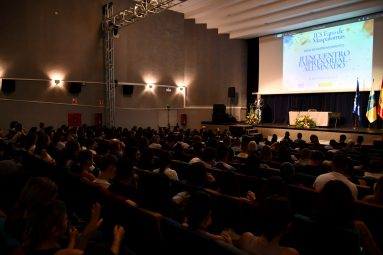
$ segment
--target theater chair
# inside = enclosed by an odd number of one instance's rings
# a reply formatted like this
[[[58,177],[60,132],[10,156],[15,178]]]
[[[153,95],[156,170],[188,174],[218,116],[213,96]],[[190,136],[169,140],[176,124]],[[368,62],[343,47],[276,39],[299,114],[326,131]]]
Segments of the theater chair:
[[[359,233],[353,229],[342,228],[327,226],[314,221],[308,217],[298,214],[296,214],[291,225],[291,233],[284,239],[283,244],[288,245],[297,249],[301,255],[337,255],[341,254],[354,255],[362,255],[361,244],[359,237]]]
[[[222,242],[216,241],[205,235],[199,232],[191,230],[182,226],[180,223],[173,220],[167,217],[163,217],[161,221],[161,225],[162,235],[164,243],[165,252],[164,254],[174,255],[178,255],[180,254],[184,255],[207,254],[232,255],[243,255],[248,254],[235,247]]]

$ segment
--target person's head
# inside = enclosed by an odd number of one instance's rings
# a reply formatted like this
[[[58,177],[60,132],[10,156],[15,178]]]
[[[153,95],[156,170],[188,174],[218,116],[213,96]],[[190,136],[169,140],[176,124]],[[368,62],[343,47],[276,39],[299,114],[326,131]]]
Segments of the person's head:
[[[51,200],[56,198],[58,191],[58,187],[56,183],[46,177],[31,177],[25,185],[20,194],[17,203],[17,207],[25,213],[29,211],[32,207],[39,206],[47,201]]]
[[[256,142],[252,140],[252,141],[249,142],[248,145],[247,151],[249,154],[254,153],[256,152],[257,148]]]
[[[289,162],[283,162],[280,166],[280,173],[281,177],[287,184],[289,183],[293,183],[294,181],[295,173],[295,169],[293,164]]]
[[[338,172],[341,173],[345,173],[347,170],[349,166],[350,161],[346,154],[347,153],[345,153],[341,151],[337,151],[334,155],[332,162],[332,171]]]
[[[272,135],[271,143],[273,143],[277,142],[278,138],[279,137],[275,134]]]
[[[310,157],[312,164],[320,166],[324,160],[324,156],[323,152],[322,152],[319,150],[313,150],[311,154],[311,157]]]
[[[207,172],[205,165],[201,162],[197,162],[190,165],[189,178],[189,180],[188,180],[190,184],[195,186],[202,187],[206,185],[208,183],[207,180],[206,172]]]
[[[186,211],[186,216],[189,227],[193,229],[206,229],[211,223],[211,199],[210,195],[205,192],[201,191],[196,191],[198,192],[193,193],[190,198],[187,204]]]
[[[312,151],[308,148],[305,148],[301,150],[300,153],[300,160],[306,160],[311,158]]]
[[[51,141],[50,142],[50,137],[44,132],[39,132],[38,135],[36,143],[36,147],[35,151],[39,152],[47,148]]]
[[[202,153],[201,158],[204,162],[209,163],[213,161],[216,156],[216,151],[215,149],[211,147],[207,147]]]
[[[334,148],[338,147],[337,146],[337,143],[335,139],[331,139],[329,142],[329,145],[333,147]]]
[[[333,180],[326,183],[320,192],[317,205],[316,214],[317,220],[325,224],[344,227],[351,227],[352,222],[355,218],[355,206],[354,199],[352,195],[351,191],[347,185],[340,181],[336,180]]]
[[[364,137],[360,135],[357,137],[357,144],[361,145],[363,143],[364,139]]]
[[[278,176],[274,175],[276,176],[271,176],[267,181],[265,188],[263,197],[265,198],[270,196],[273,195],[278,195],[288,197],[288,186],[287,184],[281,176]]]
[[[25,230],[25,225],[27,217],[32,209],[33,208],[42,206],[43,204],[56,198],[58,191],[58,186],[53,181],[46,177],[31,177],[24,186],[17,200],[15,208],[9,216],[6,221],[5,227],[9,233],[10,233],[16,238],[20,240],[22,239],[22,236]]]
[[[298,140],[299,139],[302,139],[303,136],[302,133],[299,132],[297,135]]]
[[[71,140],[69,140],[65,145],[65,152],[68,158],[68,159],[72,159],[76,158],[81,148],[80,143],[73,139]]]
[[[310,142],[314,144],[319,143],[319,140],[317,135],[312,134],[311,136],[310,134]]]
[[[172,158],[169,152],[164,150],[161,150],[159,153],[159,166],[160,172],[163,172],[166,168],[170,167],[172,159]]]
[[[272,151],[270,146],[268,145],[266,145],[262,147],[260,155],[260,160],[263,161],[271,161],[272,159]]]
[[[339,140],[340,143],[344,143],[345,142],[347,138],[346,135],[342,134],[341,133]]]
[[[290,135],[289,131],[286,131],[285,134],[284,138],[289,138],[290,136]]]
[[[377,200],[381,202],[383,202],[383,177],[381,177],[376,181],[374,189],[374,194]]]
[[[287,198],[279,195],[273,195],[268,197],[262,202],[261,207],[261,217],[262,219],[260,229],[262,235],[266,237],[269,242],[276,238],[281,236],[285,231],[292,218],[292,206]]]
[[[136,163],[140,158],[141,154],[139,149],[135,146],[126,146],[124,152],[123,157],[124,157],[130,160],[134,163]]]
[[[161,140],[160,136],[158,135],[154,135],[152,141],[153,139],[153,143],[159,144]]]
[[[98,166],[101,172],[101,174],[106,175],[110,178],[110,179],[115,177],[116,173],[117,165],[117,157],[109,153],[108,153],[101,157],[99,164],[98,165]]]
[[[217,156],[217,160],[227,161],[229,156],[229,151],[227,147],[222,143],[219,143],[216,150]]]
[[[58,239],[62,238],[66,231],[68,224],[66,212],[66,208],[64,202],[57,200],[52,200],[42,205],[33,208],[30,213],[28,219],[26,229],[27,245],[32,251],[39,249],[43,242],[48,240],[53,241],[57,241]]]
[[[77,161],[81,168],[88,168],[92,166],[93,164],[93,155],[91,151],[87,150],[83,150],[78,153]]]
[[[116,178],[123,178],[130,177],[132,176],[134,172],[134,167],[133,169],[134,164],[128,159],[124,158],[120,160],[119,161],[117,165]]]

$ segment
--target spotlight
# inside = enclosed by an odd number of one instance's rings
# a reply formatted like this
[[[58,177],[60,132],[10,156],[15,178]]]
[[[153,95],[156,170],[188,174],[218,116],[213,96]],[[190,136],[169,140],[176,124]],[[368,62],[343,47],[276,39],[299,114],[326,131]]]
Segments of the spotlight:
[[[60,82],[60,80],[54,80],[55,85],[58,86]]]
[[[183,93],[184,91],[184,87],[183,86],[179,86],[178,88],[177,86],[177,92],[179,93]]]
[[[154,89],[154,85],[152,84],[147,84],[146,87],[147,90],[149,90],[153,91]]]

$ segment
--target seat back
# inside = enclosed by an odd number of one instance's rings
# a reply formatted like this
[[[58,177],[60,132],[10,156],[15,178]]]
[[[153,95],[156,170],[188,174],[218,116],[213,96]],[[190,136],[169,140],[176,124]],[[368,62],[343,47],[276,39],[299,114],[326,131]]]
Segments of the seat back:
[[[189,163],[178,160],[172,160],[171,164],[171,168],[175,170],[176,171],[179,178],[179,180],[188,180],[190,176],[189,173],[190,169],[190,165]]]
[[[291,230],[292,239],[290,245],[298,250],[301,255],[318,255],[322,254],[331,255],[341,254],[356,255],[362,254],[360,238],[359,233],[354,229],[340,228],[321,224],[307,217],[296,213],[293,220]]]
[[[184,255],[207,254],[234,255],[234,254],[241,255],[247,254],[242,251],[232,246],[227,245],[216,241],[204,234],[184,227],[179,223],[167,217],[163,217],[161,222],[161,226],[165,250],[165,254],[176,255],[182,254]]]
[[[146,170],[136,169],[136,173],[138,174],[138,194],[139,198],[137,202],[140,206],[140,207],[159,212],[165,215],[169,213],[170,208],[171,194],[171,185],[170,180],[167,175],[151,172]]]

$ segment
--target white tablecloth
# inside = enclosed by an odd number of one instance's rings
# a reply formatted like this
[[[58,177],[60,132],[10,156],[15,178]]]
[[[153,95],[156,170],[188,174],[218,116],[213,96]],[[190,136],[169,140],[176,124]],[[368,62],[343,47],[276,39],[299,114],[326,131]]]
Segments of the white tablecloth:
[[[311,111],[313,112],[301,111],[289,111],[289,124],[294,126],[296,118],[299,116],[308,115],[312,117],[315,121],[317,126],[328,126],[329,124],[329,117],[331,112],[319,112]]]

